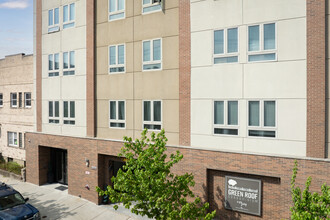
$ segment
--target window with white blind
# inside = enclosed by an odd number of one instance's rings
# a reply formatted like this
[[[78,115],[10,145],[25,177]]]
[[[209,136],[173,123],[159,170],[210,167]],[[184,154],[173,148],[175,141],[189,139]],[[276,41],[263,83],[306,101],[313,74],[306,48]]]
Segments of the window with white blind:
[[[125,45],[123,44],[119,44],[121,45],[113,45],[109,46],[109,73],[124,73],[125,71]]]
[[[125,18],[125,0],[109,0],[109,21],[117,20],[120,19]]]
[[[161,130],[162,128],[162,102],[160,101],[143,101],[143,126],[144,130],[146,128],[150,130]]]
[[[238,101],[214,101],[214,134],[221,135],[238,135]]]
[[[112,100],[109,102],[110,106],[109,105],[110,122],[109,127],[112,128],[125,128],[125,123],[126,125],[125,118],[125,114],[126,116],[125,109],[125,101],[121,100],[120,101],[116,100]]]
[[[165,1],[163,0],[143,0],[143,6],[142,10],[143,14],[148,13],[160,11],[162,10],[162,1]]]
[[[49,123],[55,124],[59,124],[60,117],[59,114],[59,101],[50,101],[48,102],[49,106]]]
[[[59,31],[59,8],[56,8],[48,10],[48,31],[49,33]]]
[[[238,28],[228,28],[230,29],[215,30],[214,33],[214,64],[227,63],[233,63],[238,62]]]
[[[72,4],[64,5],[63,8],[63,29],[70,28],[75,26],[75,3],[70,3]]]
[[[54,53],[56,54],[49,54],[48,57],[48,76],[50,77],[59,76],[59,70],[60,66],[59,57],[59,53]]]
[[[158,70],[162,69],[162,40],[160,39],[152,39],[154,40],[149,40],[143,41],[143,70],[145,71]]]
[[[70,51],[68,52],[64,52],[63,55],[63,76],[71,75],[75,75],[75,51]]]
[[[64,101],[63,104],[63,124],[70,125],[75,125],[75,101]]]

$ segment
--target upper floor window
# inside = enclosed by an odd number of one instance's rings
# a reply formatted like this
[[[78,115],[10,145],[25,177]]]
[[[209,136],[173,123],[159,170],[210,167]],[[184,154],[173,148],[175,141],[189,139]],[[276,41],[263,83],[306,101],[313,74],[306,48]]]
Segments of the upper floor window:
[[[55,76],[59,76],[59,54],[57,53],[55,54],[49,54],[48,57],[48,76],[51,77]]]
[[[74,27],[75,23],[75,3],[71,3],[73,4],[64,5],[63,8],[63,29],[70,28],[70,27]]]
[[[228,29],[218,30],[214,31],[214,64],[223,63],[229,63],[238,62],[238,28],[232,28]]]
[[[51,123],[58,124],[59,122],[59,101],[49,101],[49,123]]]
[[[160,11],[162,9],[162,5],[161,4],[162,0],[143,0],[143,13],[146,13],[156,11]]]
[[[229,135],[238,135],[238,101],[215,101],[214,104],[214,134]]]
[[[10,103],[12,108],[16,108],[17,106],[17,93],[10,93]]]
[[[114,73],[125,72],[125,45],[123,44],[121,45],[114,45],[109,47],[109,73]]]
[[[261,61],[272,61],[276,60],[276,27],[275,23],[270,23],[268,24],[257,25],[249,26],[248,29],[248,61],[250,62]]]
[[[64,118],[63,123],[66,124],[74,125],[75,123],[75,102],[73,101],[64,101],[63,104],[63,111],[64,115],[63,113]]]
[[[15,132],[7,132],[8,140],[8,146],[12,146],[16,147],[18,146],[17,133]]]
[[[22,104],[23,100],[21,99],[23,99],[21,91],[19,94],[18,92],[18,104],[19,108],[22,108]]]
[[[152,130],[161,130],[162,126],[162,102],[160,101],[143,101],[143,128],[146,128]]]
[[[63,75],[75,75],[75,51],[72,51],[68,52],[64,52],[63,55]]]
[[[113,128],[125,128],[125,101],[110,101],[110,127]]]
[[[151,40],[143,41],[143,70],[158,70],[162,68],[162,62],[161,64],[162,54],[162,43],[161,39],[153,39],[155,40]]]
[[[120,19],[125,17],[125,0],[109,0],[109,21]]]
[[[24,93],[24,104],[25,108],[31,108],[31,93],[27,92],[29,93]]]
[[[56,8],[48,10],[48,32],[52,32],[59,31],[59,8]]]
[[[248,104],[248,127],[249,125],[248,131],[248,135],[250,136],[265,137],[276,137],[275,127],[276,125],[276,102],[274,101],[249,101]]]
[[[0,107],[3,107],[3,95],[4,94],[0,93]]]

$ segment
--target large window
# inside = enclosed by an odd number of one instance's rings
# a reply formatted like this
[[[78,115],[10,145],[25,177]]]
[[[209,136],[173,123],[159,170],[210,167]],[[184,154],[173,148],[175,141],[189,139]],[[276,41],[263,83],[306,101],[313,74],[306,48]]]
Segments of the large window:
[[[112,128],[125,128],[125,101],[110,101],[110,111],[109,109],[110,115],[110,125],[108,125]]]
[[[48,76],[51,77],[55,76],[59,76],[59,53],[55,53],[57,54],[49,54],[48,57]]]
[[[162,126],[162,102],[160,101],[143,101],[143,128],[146,128],[152,130],[161,130]]]
[[[59,101],[49,101],[49,123],[59,124]]]
[[[75,75],[75,51],[72,51],[68,52],[64,52],[63,55],[63,75]]]
[[[4,94],[0,93],[0,107],[3,107],[3,95]]]
[[[120,19],[125,17],[125,0],[109,0],[109,21]]]
[[[275,23],[270,23],[268,24],[257,25],[249,26],[248,29],[248,61],[250,62],[263,61],[272,61],[276,60],[276,27]]]
[[[10,106],[13,108],[17,108],[17,93],[10,93]]]
[[[24,93],[24,107],[27,108],[31,108],[31,93]]]
[[[238,28],[232,28],[228,29],[218,30],[214,31],[214,64],[223,63],[229,63],[238,62]]]
[[[13,146],[17,147],[18,146],[17,133],[15,132],[9,132],[7,133],[8,139],[8,146]]]
[[[275,132],[276,124],[276,102],[274,101],[249,101],[248,104],[248,127],[249,125],[248,131],[248,135],[250,136],[265,137],[272,137],[272,138],[276,137],[276,130]]]
[[[109,73],[120,73],[125,72],[125,45],[123,44],[119,45],[115,45],[109,46]]]
[[[162,58],[162,43],[161,39],[153,39],[155,40],[151,40],[143,41],[143,70],[158,70],[162,68],[161,60]]]
[[[63,29],[70,28],[70,27],[74,27],[75,23],[75,3],[71,3],[73,4],[65,5],[63,7]]]
[[[48,32],[52,32],[59,31],[59,8],[55,8],[48,11]]]
[[[63,119],[64,117],[63,123],[66,124],[74,125],[75,123],[75,102],[73,101],[64,101],[63,104]]]
[[[214,134],[227,135],[238,135],[238,101],[215,101],[214,104]]]
[[[161,11],[162,7],[161,2],[162,4],[162,0],[143,0],[143,7],[142,11],[143,13],[147,13],[157,11]]]

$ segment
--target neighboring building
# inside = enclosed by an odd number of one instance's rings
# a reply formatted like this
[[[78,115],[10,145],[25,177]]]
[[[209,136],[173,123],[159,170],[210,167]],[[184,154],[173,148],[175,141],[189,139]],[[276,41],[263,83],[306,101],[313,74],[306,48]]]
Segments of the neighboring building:
[[[33,123],[34,125],[34,111],[33,90],[33,55],[16,54],[7,56],[3,59],[0,60],[0,152],[3,158],[7,161],[13,161],[25,166],[25,162],[26,158],[25,153],[25,147],[24,140],[25,132],[29,132],[34,131]]]
[[[60,182],[68,185],[69,193],[99,203],[95,187],[110,184],[110,179],[123,164],[123,160],[117,156],[123,143],[122,136],[138,138],[144,127],[154,131],[165,129],[169,142],[169,151],[180,150],[184,155],[183,162],[173,170],[194,173],[196,182],[195,192],[211,203],[211,208],[218,210],[218,216],[225,219],[241,218],[246,219],[262,218],[266,219],[289,218],[289,208],[291,204],[290,181],[294,160],[298,159],[300,165],[299,180],[302,184],[308,175],[313,177],[313,190],[319,189],[323,182],[330,182],[330,163],[328,152],[328,123],[326,117],[328,94],[327,67],[325,45],[327,45],[325,4],[311,1],[257,0],[249,1],[235,0],[207,1],[169,0],[163,1],[141,0],[55,1],[35,0],[35,47],[36,131],[26,134],[27,156],[27,181],[40,185],[50,182]]]

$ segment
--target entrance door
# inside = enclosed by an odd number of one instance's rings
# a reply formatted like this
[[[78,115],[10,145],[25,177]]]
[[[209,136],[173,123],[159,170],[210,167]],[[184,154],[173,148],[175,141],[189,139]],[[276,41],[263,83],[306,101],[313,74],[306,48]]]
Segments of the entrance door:
[[[55,177],[54,181],[59,183],[67,185],[68,184],[67,173],[67,152],[66,150],[58,149],[52,149],[52,157],[51,157],[53,169],[54,171]]]

